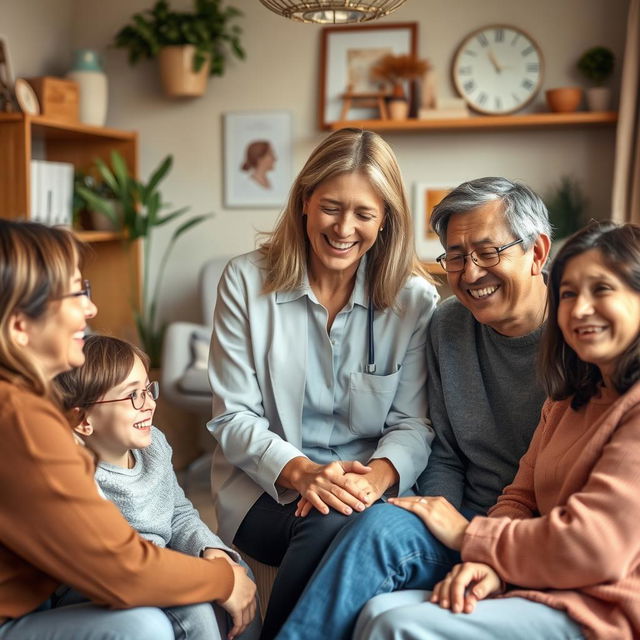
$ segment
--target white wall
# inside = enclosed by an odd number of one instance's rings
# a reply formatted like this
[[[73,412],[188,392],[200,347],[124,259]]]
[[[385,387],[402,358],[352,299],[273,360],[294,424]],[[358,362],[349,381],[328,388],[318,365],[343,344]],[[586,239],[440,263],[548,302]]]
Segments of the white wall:
[[[269,12],[256,0],[230,0],[246,14],[241,22],[247,61],[231,63],[224,78],[211,78],[206,96],[196,100],[175,101],[162,96],[154,61],[129,67],[124,51],[106,48],[114,36],[134,12],[150,7],[152,0],[20,0],[9,7],[12,52],[30,62],[29,55],[41,56],[40,68],[27,69],[21,74],[49,71],[48,54],[39,48],[44,33],[57,44],[56,55],[69,58],[67,14],[73,5],[72,48],[89,47],[104,51],[110,86],[108,126],[140,131],[140,172],[145,178],[167,152],[174,154],[175,166],[165,185],[165,196],[177,206],[191,205],[193,213],[216,211],[216,217],[182,240],[174,253],[164,287],[162,311],[167,319],[197,319],[196,275],[202,263],[212,256],[235,254],[254,248],[256,230],[270,230],[278,211],[224,209],[222,179],[222,114],[227,111],[257,109],[290,109],[294,119],[294,171],[298,170],[315,144],[327,134],[316,129],[320,27],[290,22]],[[415,181],[451,184],[482,175],[500,175],[523,180],[542,193],[562,174],[571,173],[583,183],[591,203],[591,216],[607,217],[613,162],[614,128],[593,130],[577,129],[565,130],[389,134],[385,136],[397,153],[409,189]],[[418,0],[411,0],[383,22],[414,21],[419,23],[419,54],[430,59],[440,73],[442,95],[454,95],[449,79],[450,61],[459,42],[472,29],[495,22],[513,24],[529,32],[542,47],[546,68],[543,88],[581,82],[573,70],[576,59],[587,47],[599,44],[611,47],[620,59],[624,44],[628,0]],[[7,33],[3,16],[7,0],[0,0],[0,33]],[[171,0],[172,7],[189,7],[191,0]],[[543,109],[543,91],[530,109]],[[618,87],[619,65],[613,87]]]

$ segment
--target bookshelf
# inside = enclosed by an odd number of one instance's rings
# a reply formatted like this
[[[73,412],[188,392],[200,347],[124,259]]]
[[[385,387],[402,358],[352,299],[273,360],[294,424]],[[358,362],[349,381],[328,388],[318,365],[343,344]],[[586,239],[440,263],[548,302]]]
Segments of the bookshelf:
[[[17,113],[0,113],[0,216],[11,219],[30,219],[30,161],[36,154],[39,159],[72,163],[76,169],[87,171],[97,157],[108,163],[111,150],[118,150],[135,176],[137,169],[137,133],[90,126],[79,123],[62,123],[43,116],[33,116]],[[122,234],[114,232],[77,231],[76,236],[90,247],[84,260],[83,276],[91,280],[93,297],[98,307],[98,316],[90,323],[94,330],[129,339],[135,339],[135,327],[131,302],[140,300],[140,245],[126,243]]]

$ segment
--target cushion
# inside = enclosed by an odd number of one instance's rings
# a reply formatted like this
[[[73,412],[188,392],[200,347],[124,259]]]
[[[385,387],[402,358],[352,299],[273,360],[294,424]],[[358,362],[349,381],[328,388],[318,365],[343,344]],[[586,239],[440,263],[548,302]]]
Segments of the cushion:
[[[209,384],[207,372],[210,341],[210,334],[209,330],[197,330],[192,332],[190,339],[190,347],[192,359],[190,364],[180,379],[177,386],[184,392],[205,395],[211,395],[211,389]]]

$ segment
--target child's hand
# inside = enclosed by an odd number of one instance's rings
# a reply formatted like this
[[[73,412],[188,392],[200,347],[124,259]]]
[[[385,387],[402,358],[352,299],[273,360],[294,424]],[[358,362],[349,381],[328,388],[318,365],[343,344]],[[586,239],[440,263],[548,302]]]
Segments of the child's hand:
[[[248,577],[245,569],[239,565],[231,563],[234,574],[234,586],[231,595],[226,601],[218,603],[230,614],[234,625],[227,635],[228,640],[231,640],[243,632],[256,615],[256,600],[255,602],[256,588],[255,583]]]

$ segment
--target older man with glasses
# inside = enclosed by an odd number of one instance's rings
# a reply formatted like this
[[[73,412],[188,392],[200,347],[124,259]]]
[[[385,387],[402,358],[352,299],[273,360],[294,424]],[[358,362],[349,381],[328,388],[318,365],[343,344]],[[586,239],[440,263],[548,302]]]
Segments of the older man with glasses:
[[[505,486],[511,482],[537,424],[545,394],[536,379],[537,348],[545,318],[546,290],[543,269],[549,253],[551,231],[545,203],[527,187],[502,178],[490,177],[463,183],[442,200],[432,214],[432,224],[446,251],[438,258],[454,295],[442,303],[431,318],[427,347],[429,415],[437,435],[428,464],[418,482],[418,493],[423,496],[395,499],[397,506],[376,504],[338,534],[278,638],[351,638],[360,608],[374,595],[409,589],[431,589],[460,559],[459,553],[442,544],[415,515],[426,509],[441,515],[444,529],[455,507],[455,517],[485,514]],[[365,640],[367,620],[362,617],[353,639]]]

